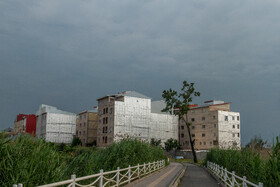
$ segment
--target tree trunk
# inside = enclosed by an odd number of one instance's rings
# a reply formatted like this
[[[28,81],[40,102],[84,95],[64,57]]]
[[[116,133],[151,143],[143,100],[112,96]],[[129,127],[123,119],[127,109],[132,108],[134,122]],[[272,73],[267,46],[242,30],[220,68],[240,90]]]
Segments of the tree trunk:
[[[196,153],[194,149],[194,141],[196,140],[193,141],[191,136],[189,124],[186,122],[186,124],[188,131],[190,141],[193,157],[194,163],[197,163],[197,158]]]

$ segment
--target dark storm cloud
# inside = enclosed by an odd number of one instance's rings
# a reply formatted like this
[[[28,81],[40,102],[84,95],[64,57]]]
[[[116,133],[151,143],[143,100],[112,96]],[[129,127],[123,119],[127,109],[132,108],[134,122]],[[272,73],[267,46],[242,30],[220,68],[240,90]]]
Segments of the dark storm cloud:
[[[280,48],[280,28],[279,1],[172,1],[162,0],[146,1],[116,0],[112,1],[64,0],[27,1],[12,0],[0,2],[0,95],[1,129],[12,125],[16,113],[33,113],[41,103],[49,104],[73,112],[78,112],[96,105],[96,98],[109,94],[125,90],[136,90],[156,99],[160,99],[162,90],[169,88],[178,88],[183,80],[194,81],[202,95],[198,102],[209,99],[221,99],[232,102],[232,110],[241,112],[242,141],[246,142],[256,134],[270,140],[271,136],[280,134],[279,125],[276,118],[279,114],[280,70],[279,56]]]

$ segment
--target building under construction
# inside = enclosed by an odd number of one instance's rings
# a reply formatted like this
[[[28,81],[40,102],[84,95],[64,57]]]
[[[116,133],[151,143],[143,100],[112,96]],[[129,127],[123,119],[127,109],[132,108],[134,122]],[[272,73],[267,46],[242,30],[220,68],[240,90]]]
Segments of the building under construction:
[[[44,138],[45,140],[49,142],[60,143],[64,143],[68,144],[72,142],[73,138],[73,137],[76,133],[76,114],[60,110],[55,107],[46,105],[41,105],[36,113],[37,117],[36,137],[40,138]]]
[[[162,101],[158,101],[152,102],[150,98],[144,95],[134,91],[128,91],[114,95],[110,95],[98,99],[98,117],[99,115],[97,138],[97,146],[106,146],[125,137],[131,137],[149,141],[153,138],[165,142],[168,138],[178,139],[178,119],[176,116],[161,112],[161,110],[165,107],[165,103]]]

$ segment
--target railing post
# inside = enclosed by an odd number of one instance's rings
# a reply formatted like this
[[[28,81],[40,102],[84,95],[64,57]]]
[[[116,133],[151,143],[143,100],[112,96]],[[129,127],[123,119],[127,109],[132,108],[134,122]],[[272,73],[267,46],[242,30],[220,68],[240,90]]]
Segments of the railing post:
[[[159,168],[159,161],[157,161],[157,171]]]
[[[259,182],[259,187],[263,187],[263,183]]]
[[[232,171],[232,182],[231,183],[232,187],[234,187],[235,179],[235,173],[236,172]]]
[[[144,172],[144,176],[146,173],[146,166],[145,162],[143,168]]]
[[[167,161],[168,161],[169,164],[169,157]]]
[[[18,186],[19,187],[23,187],[23,184],[19,183]]]
[[[139,162],[137,166],[137,172],[138,170],[137,174],[138,172],[138,178],[140,178],[140,171]]]
[[[103,187],[103,169],[101,169],[100,172],[100,178],[99,183],[99,187]]]
[[[149,161],[149,173],[151,173],[151,163]]]
[[[117,166],[117,170],[116,183],[118,187],[119,185],[119,180],[120,170],[119,172],[120,168],[118,167]]]
[[[248,186],[246,184],[246,176],[243,176],[242,186],[244,187]]]
[[[13,184],[13,187],[17,187],[17,184]]]
[[[225,182],[227,179],[227,169],[225,167],[224,178]]]
[[[74,174],[72,175],[71,176],[72,181],[73,179],[72,186],[73,187],[75,187],[75,183],[76,175]]]
[[[156,169],[156,162],[154,160],[153,165],[153,171],[157,170]]]
[[[131,168],[129,164],[128,171],[128,178],[130,184],[131,174]]]

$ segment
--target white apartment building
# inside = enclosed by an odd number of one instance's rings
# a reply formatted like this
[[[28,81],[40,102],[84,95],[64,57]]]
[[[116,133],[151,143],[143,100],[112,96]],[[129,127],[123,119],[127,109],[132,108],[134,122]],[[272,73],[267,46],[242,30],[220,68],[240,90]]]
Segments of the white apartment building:
[[[73,138],[73,137],[76,133],[76,114],[60,110],[55,107],[42,104],[39,108],[40,109],[36,112],[37,118],[37,119],[36,137],[40,138],[44,138],[45,140],[49,142],[60,143],[64,143],[68,144],[72,142]]]
[[[224,149],[233,148],[241,149],[240,118],[240,113],[230,111],[230,103],[225,103],[222,101],[206,101],[204,105],[200,106],[196,105],[191,105],[187,117],[187,121],[191,123],[190,130],[192,138],[195,140],[195,149],[200,150],[205,150],[217,147]],[[189,139],[189,137],[186,125],[183,121],[180,121],[179,126],[179,140],[181,145],[183,149],[191,149]]]
[[[161,101],[151,102],[151,98],[137,92],[133,91],[127,91],[120,94],[106,96],[98,99],[98,114],[99,120],[98,124],[97,141],[97,146],[106,146],[127,136],[132,137],[136,137],[140,139],[150,141],[151,138],[159,139],[163,142],[170,138],[178,139],[178,117],[166,113],[160,112],[166,105]]]

